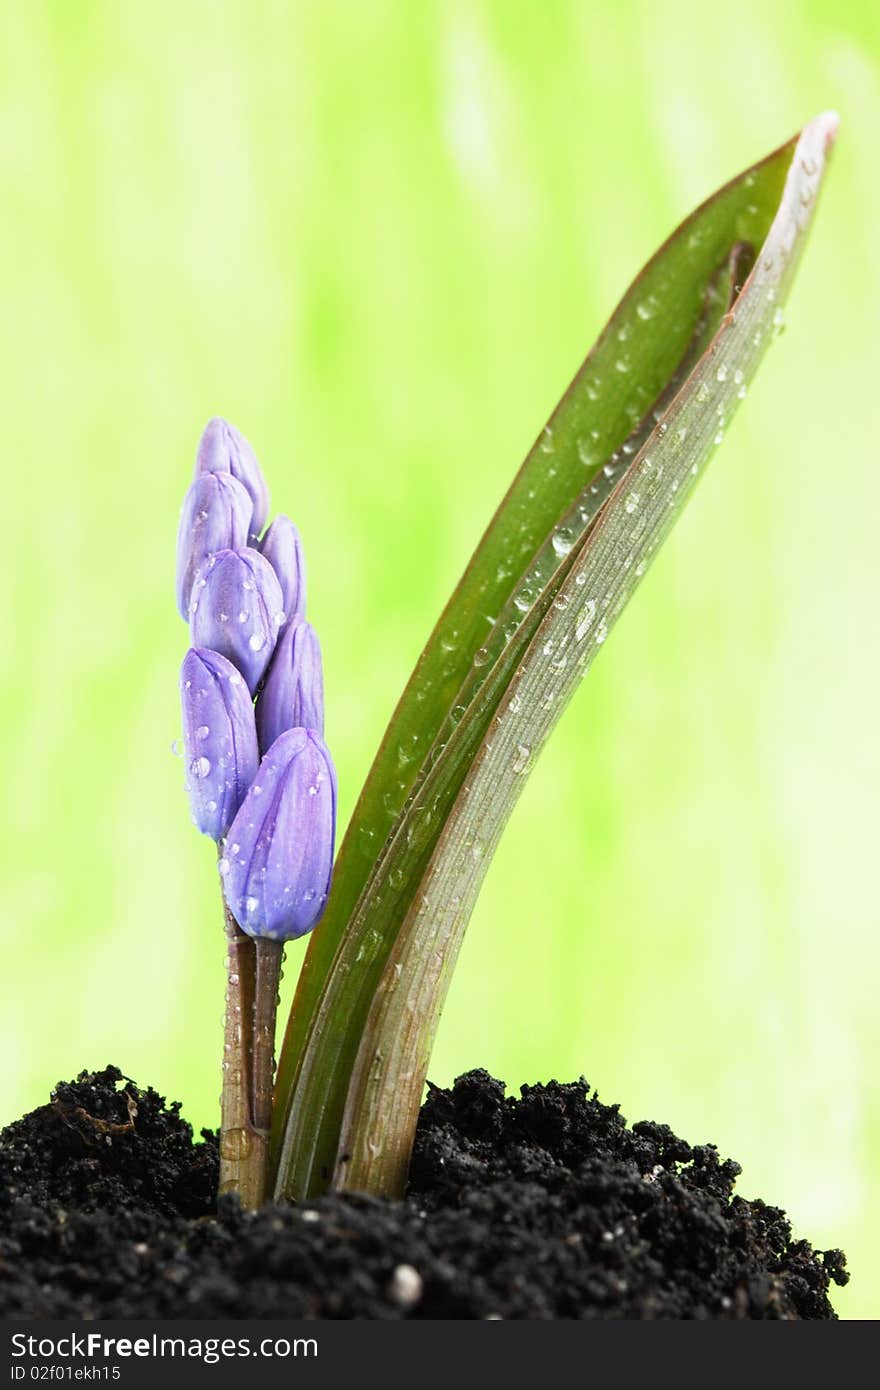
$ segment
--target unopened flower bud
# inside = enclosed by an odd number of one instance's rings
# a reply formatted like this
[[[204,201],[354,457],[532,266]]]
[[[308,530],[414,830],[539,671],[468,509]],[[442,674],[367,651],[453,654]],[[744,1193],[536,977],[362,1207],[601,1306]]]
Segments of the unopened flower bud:
[[[269,510],[269,496],[266,482],[252,447],[242,434],[222,418],[214,417],[207,425],[202,435],[197,452],[195,476],[208,472],[229,473],[245,487],[253,502],[252,533],[257,537],[267,522]]]
[[[236,551],[225,550],[209,558],[199,571],[194,582],[190,611],[192,646],[211,649],[227,657],[244,676],[252,695],[268,665],[284,618],[281,589],[271,565],[257,550],[247,548]]]
[[[201,473],[192,482],[184,500],[178,531],[177,554],[177,604],[182,617],[188,620],[193,584],[198,570],[210,556],[222,550],[237,550],[246,546],[252,527],[253,508],[249,494],[231,473]]]
[[[295,726],[317,731],[324,736],[324,702],[322,660],[320,646],[316,633],[309,622],[301,620],[285,626],[278,641],[256,704],[256,721],[260,749],[266,751],[281,734]]]
[[[330,890],[336,811],[336,776],[331,757],[319,734],[299,727],[280,735],[265,756],[229,831],[220,865],[228,905],[242,929],[251,936],[282,940],[299,937],[312,929],[322,914]]]
[[[200,831],[218,841],[225,835],[257,772],[259,761],[253,706],[243,676],[225,657],[211,650],[190,648],[182,663],[180,685],[183,722],[183,742],[187,773],[186,782],[194,822]]]
[[[272,565],[278,577],[284,599],[284,608],[287,623],[305,615],[306,603],[306,578],[304,558],[299,534],[293,522],[284,514],[278,514],[271,523],[259,544],[260,551]]]

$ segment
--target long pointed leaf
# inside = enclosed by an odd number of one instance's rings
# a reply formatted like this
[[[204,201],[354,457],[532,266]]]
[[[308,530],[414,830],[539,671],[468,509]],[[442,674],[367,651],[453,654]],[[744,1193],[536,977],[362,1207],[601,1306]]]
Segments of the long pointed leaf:
[[[413,903],[438,838],[491,720],[529,643],[557,603],[601,506],[639,455],[642,443],[724,313],[744,248],[760,246],[772,221],[795,149],[793,141],[720,191],[684,223],[630,289],[519,473],[438,626],[401,701],[365,787],[341,853],[329,911],[309,950],[279,1071],[277,1119],[287,1127],[278,1188],[296,1194],[319,1190],[329,1179],[362,1028],[402,923],[410,923]]]
[[[340,1139],[339,1185],[392,1193],[402,1190],[434,1033],[463,934],[493,851],[536,756],[685,503],[707,459],[722,440],[724,431],[782,318],[782,306],[798,261],[836,119],[822,116],[805,129],[796,149],[779,211],[749,279],[707,351],[617,485],[560,588],[509,687],[440,836],[414,902],[396,939],[371,1009],[354,1070]]]

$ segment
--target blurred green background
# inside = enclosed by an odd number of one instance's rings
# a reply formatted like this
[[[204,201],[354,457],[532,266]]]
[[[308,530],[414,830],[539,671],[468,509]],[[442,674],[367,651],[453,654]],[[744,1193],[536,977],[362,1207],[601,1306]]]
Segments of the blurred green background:
[[[308,550],[311,613],[326,651],[329,737],[339,766],[343,824],[405,677],[502,490],[630,278],[692,205],[826,106],[842,111],[842,134],[780,344],[774,349],[699,494],[564,720],[516,812],[474,918],[436,1047],[435,1081],[481,1064],[511,1083],[583,1074],[630,1117],[664,1119],[694,1142],[710,1139],[745,1164],[742,1191],[785,1205],[802,1235],[848,1249],[855,1280],[835,1298],[842,1316],[876,1316],[880,1307],[878,1058],[876,833],[880,751],[878,726],[876,421],[880,92],[880,10],[862,0],[744,0],[734,11],[677,0],[374,0],[126,5],[64,1],[5,7],[0,112],[4,505],[13,540],[3,548],[3,956],[1,1121],[43,1101],[55,1080],[109,1061],[180,1100],[196,1125],[216,1123],[224,956],[211,845],[193,832],[171,743],[178,733],[177,670],[187,639],[172,602],[176,519],[202,423],[222,412],[254,441],[278,507],[296,517]]]

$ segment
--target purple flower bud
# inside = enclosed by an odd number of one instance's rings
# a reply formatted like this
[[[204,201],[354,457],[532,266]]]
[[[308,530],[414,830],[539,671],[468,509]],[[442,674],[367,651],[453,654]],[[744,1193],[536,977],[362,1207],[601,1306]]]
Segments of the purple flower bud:
[[[207,472],[218,473],[230,473],[245,487],[253,503],[252,529],[254,535],[259,535],[266,523],[269,511],[269,496],[266,482],[251,445],[235,428],[222,418],[214,417],[207,425],[202,435],[196,456],[195,477]]]
[[[281,590],[273,569],[267,560],[256,550],[249,548],[236,551],[225,550],[209,558],[199,571],[194,582],[191,604],[191,638],[193,646],[211,649],[227,657],[243,674],[253,695],[268,664],[284,619]]]
[[[259,544],[260,551],[272,565],[281,585],[287,622],[305,616],[306,602],[306,578],[304,558],[299,534],[293,522],[284,514],[278,514],[271,523]]]
[[[256,703],[256,720],[260,749],[266,751],[281,734],[297,726],[315,731],[324,736],[324,704],[322,663],[320,645],[315,631],[307,621],[300,620],[290,624],[283,630],[268,668],[264,684]]]
[[[251,936],[282,940],[298,937],[311,930],[323,912],[331,882],[336,809],[336,775],[328,749],[316,732],[297,727],[281,735],[269,749],[229,831],[220,865],[228,904],[240,927]]]
[[[194,822],[201,832],[219,840],[226,834],[257,772],[259,761],[253,706],[243,677],[226,658],[211,650],[190,649],[183,660],[180,683],[183,724],[183,741],[187,772],[187,786]]]
[[[177,549],[177,604],[182,617],[188,619],[193,583],[199,568],[211,555],[225,549],[236,550],[245,547],[250,534],[253,509],[250,497],[244,487],[230,473],[206,473],[195,477],[185,497],[179,523]]]

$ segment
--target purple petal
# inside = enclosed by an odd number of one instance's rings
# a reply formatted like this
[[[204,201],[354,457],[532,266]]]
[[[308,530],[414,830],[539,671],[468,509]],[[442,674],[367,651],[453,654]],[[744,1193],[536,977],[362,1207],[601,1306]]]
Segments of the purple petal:
[[[284,609],[288,623],[305,615],[306,601],[306,578],[304,558],[299,534],[293,522],[284,514],[278,514],[271,523],[259,544],[260,551],[272,565],[280,582],[284,601]]]
[[[186,784],[194,822],[201,832],[219,840],[226,834],[257,772],[259,761],[253,707],[244,679],[234,666],[222,656],[210,650],[190,649],[183,660],[180,682],[183,723],[183,740],[187,774]]]
[[[243,673],[252,695],[268,665],[284,618],[281,590],[272,566],[257,550],[247,548],[236,551],[225,550],[208,559],[199,571],[194,583],[191,605],[191,638],[193,646],[210,649],[227,657]]]
[[[222,550],[235,550],[245,547],[251,530],[253,509],[250,497],[244,487],[230,473],[206,473],[195,477],[185,497],[179,523],[177,549],[177,604],[181,616],[188,619],[193,584],[198,570],[210,556]]]
[[[336,810],[336,775],[328,749],[317,733],[297,727],[281,735],[269,749],[229,831],[220,868],[230,909],[243,930],[251,936],[285,940],[303,935],[314,927],[324,910],[331,883]]]
[[[265,682],[257,700],[256,719],[260,749],[266,751],[281,734],[296,726],[317,731],[322,737],[324,732],[324,700],[321,649],[316,633],[309,622],[300,620],[290,624],[282,631],[266,674]]]
[[[221,417],[215,417],[209,421],[202,435],[196,457],[195,476],[205,473],[230,473],[245,487],[253,503],[252,529],[255,536],[261,532],[268,518],[269,508],[269,496],[266,482],[252,447],[242,434]]]

